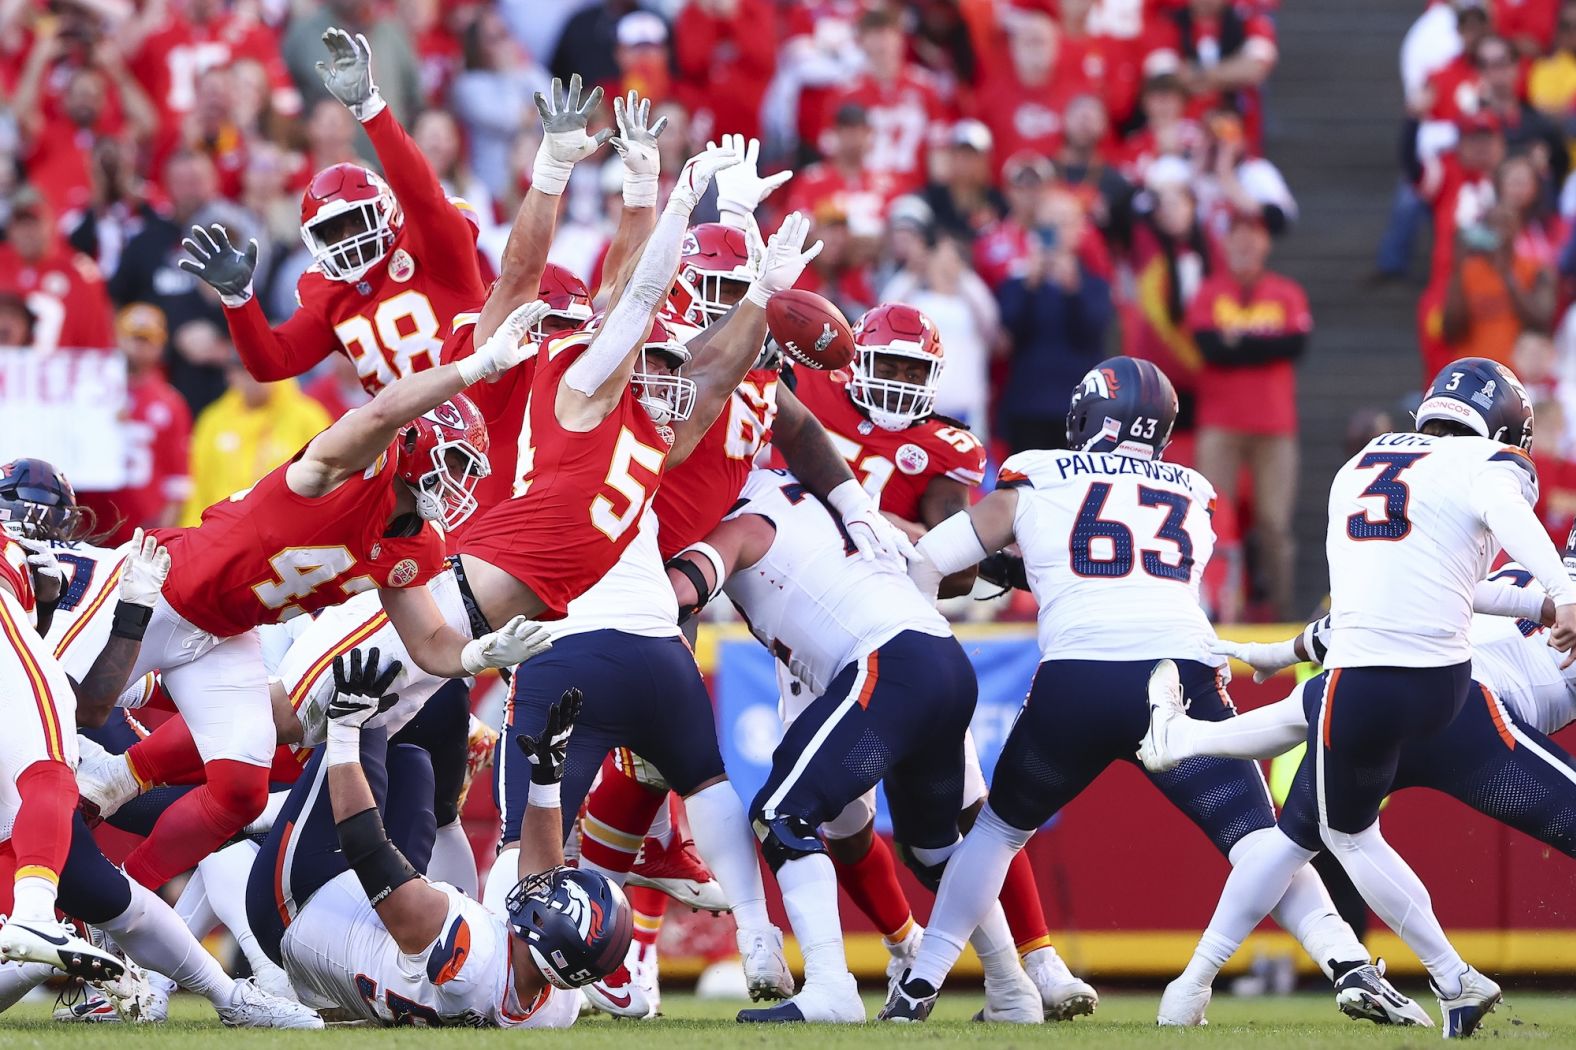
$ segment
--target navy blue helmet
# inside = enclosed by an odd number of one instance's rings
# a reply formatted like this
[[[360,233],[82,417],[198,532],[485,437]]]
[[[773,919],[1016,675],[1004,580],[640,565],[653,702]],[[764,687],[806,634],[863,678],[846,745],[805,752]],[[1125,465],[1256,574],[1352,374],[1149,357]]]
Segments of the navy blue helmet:
[[[1532,404],[1520,380],[1504,365],[1486,358],[1462,358],[1447,364],[1433,379],[1416,414],[1419,429],[1428,421],[1443,420],[1463,425],[1477,435],[1526,450],[1531,449],[1534,425]]]
[[[560,989],[580,988],[612,973],[623,964],[632,938],[633,912],[621,888],[599,873],[567,867],[559,867],[523,878],[508,895],[506,903],[512,933],[526,942],[533,958],[549,982]]]
[[[1120,355],[1103,361],[1090,370],[1073,393],[1066,421],[1068,448],[1079,451],[1110,452],[1157,460],[1169,442],[1178,411],[1177,393],[1166,375],[1153,363]]]
[[[35,458],[21,458],[0,466],[0,527],[30,539],[76,540],[83,525],[91,530],[91,516],[85,518],[85,509],[77,505],[73,488],[63,474],[47,461]]]

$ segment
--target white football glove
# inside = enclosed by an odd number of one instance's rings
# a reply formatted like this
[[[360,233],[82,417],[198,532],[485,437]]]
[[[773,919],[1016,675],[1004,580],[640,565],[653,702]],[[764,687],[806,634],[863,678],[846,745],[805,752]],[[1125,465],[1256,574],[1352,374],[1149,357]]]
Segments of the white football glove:
[[[560,79],[554,78],[550,86],[550,99],[539,92],[535,93],[534,100],[542,119],[544,135],[533,165],[531,186],[546,194],[558,197],[563,193],[575,163],[588,157],[613,135],[612,129],[604,129],[592,137],[585,132],[590,117],[602,99],[603,91],[599,85],[581,100],[582,83],[579,74],[573,74],[566,91]]]
[[[921,557],[906,535],[884,516],[867,492],[851,478],[838,486],[828,495],[828,502],[841,518],[849,537],[865,559],[889,563],[900,571],[906,571],[909,564]]]
[[[139,528],[135,532],[131,542],[131,550],[123,563],[118,600],[148,608],[155,606],[171,568],[171,558],[167,550],[161,546],[156,538]]]
[[[611,144],[622,160],[625,171],[622,189],[624,205],[631,208],[656,207],[660,157],[657,140],[669,121],[664,116],[654,124],[649,123],[651,102],[632,90],[626,99],[615,97],[613,107],[619,134],[611,140]]]
[[[514,309],[487,340],[469,356],[456,363],[458,373],[467,386],[485,379],[489,380],[518,365],[535,354],[538,344],[527,340],[527,336],[533,327],[545,317],[551,308],[549,304],[541,300],[533,299]]]
[[[679,173],[675,186],[668,199],[667,210],[680,212],[687,217],[698,204],[717,172],[740,163],[741,157],[736,151],[709,143],[705,150],[689,159]]]
[[[722,137],[722,146],[737,151],[743,160],[738,164],[717,173],[716,180],[718,209],[726,223],[743,228],[745,219],[751,216],[764,199],[794,176],[791,170],[764,177],[758,174],[759,139],[747,139],[741,134],[729,134]]]
[[[527,620],[524,616],[515,616],[503,628],[468,642],[462,651],[461,665],[468,674],[475,675],[488,668],[513,667],[549,649],[552,643],[548,630],[542,623]]]
[[[46,606],[57,602],[64,588],[64,572],[52,548],[44,541],[25,538],[16,538],[17,542],[28,552],[25,559],[30,569],[35,597],[38,603]]]
[[[805,249],[804,242],[810,230],[810,222],[802,213],[794,212],[789,215],[767,243],[759,275],[751,282],[746,294],[748,301],[764,309],[772,296],[794,286],[809,263],[820,254],[824,246],[819,240]]]
[[[1261,683],[1285,668],[1304,662],[1296,653],[1295,646],[1298,636],[1279,642],[1273,643],[1235,642],[1219,638],[1211,645],[1211,652],[1215,655],[1233,658],[1247,664],[1254,669],[1253,681]]]

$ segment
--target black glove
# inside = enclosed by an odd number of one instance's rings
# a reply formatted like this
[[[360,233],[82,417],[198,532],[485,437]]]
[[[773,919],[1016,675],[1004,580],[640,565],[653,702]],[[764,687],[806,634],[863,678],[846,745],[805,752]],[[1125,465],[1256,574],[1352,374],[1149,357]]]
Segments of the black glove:
[[[254,238],[243,252],[235,248],[224,228],[217,223],[208,228],[194,225],[189,236],[181,242],[191,257],[178,260],[178,266],[207,283],[222,295],[237,298],[249,297],[252,278],[257,264],[258,246]]]
[[[568,742],[583,701],[583,692],[575,686],[564,692],[559,700],[550,707],[542,733],[533,737],[522,734],[516,737],[517,744],[532,762],[531,781],[538,784],[552,784],[560,782],[563,775]]]
[[[981,579],[1003,588],[1002,592],[987,597],[994,598],[1011,589],[1030,590],[1023,558],[1003,551],[988,556],[978,564],[978,574]]]
[[[390,709],[398,702],[399,696],[387,691],[404,667],[401,661],[395,660],[380,668],[380,651],[376,646],[368,650],[364,663],[359,648],[334,659],[335,696],[328,706],[327,714],[330,721],[346,727],[359,729],[373,717]]]

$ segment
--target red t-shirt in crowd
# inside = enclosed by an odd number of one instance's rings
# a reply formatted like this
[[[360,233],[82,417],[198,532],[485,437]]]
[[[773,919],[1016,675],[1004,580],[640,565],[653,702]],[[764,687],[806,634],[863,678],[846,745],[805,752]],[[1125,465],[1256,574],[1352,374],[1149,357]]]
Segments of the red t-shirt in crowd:
[[[1235,367],[1203,363],[1197,389],[1197,425],[1258,434],[1296,434],[1295,365],[1285,360]],[[1188,308],[1187,327],[1192,334],[1210,330],[1247,336],[1272,337],[1311,333],[1312,320],[1305,292],[1294,280],[1269,272],[1248,288],[1228,273],[1218,271],[1203,282]]]
[[[1020,153],[1033,153],[1048,157],[1054,156],[1060,146],[1063,126],[1062,115],[1069,101],[1079,94],[1098,93],[1077,70],[1063,63],[1055,69],[1048,83],[1032,87],[1023,84],[1010,64],[1003,66],[996,75],[988,77],[975,98],[975,113],[990,128],[993,138],[993,155],[998,172],[1006,160]]]
[[[777,38],[772,7],[764,0],[741,0],[734,17],[718,17],[697,4],[686,5],[677,16],[673,29],[675,57],[682,78],[696,93],[697,109],[708,112],[713,134],[740,133],[754,137],[760,134],[760,103],[775,71]]]
[[[849,218],[851,227],[870,229],[873,222],[878,229],[884,222],[887,208],[893,198],[899,194],[899,179],[887,172],[863,170],[850,175],[830,164],[817,163],[799,172],[787,185],[787,212],[800,211],[813,218],[827,207]]]
[[[931,138],[943,129],[950,116],[935,85],[922,70],[906,69],[890,84],[882,84],[868,76],[862,77],[850,88],[832,100],[830,108],[833,114],[844,103],[856,103],[865,108],[873,135],[865,166],[872,171],[893,176],[901,192],[919,190],[927,180],[926,161]]]
[[[34,344],[41,348],[105,349],[113,346],[111,307],[101,273],[91,258],[67,249],[60,249],[36,265],[26,262],[11,244],[0,244],[0,290],[15,292],[22,295],[35,316]]]
[[[275,107],[288,114],[299,108],[299,101],[280,50],[278,37],[267,25],[249,15],[220,13],[202,25],[172,14],[167,23],[149,35],[127,65],[160,113],[160,126],[166,128],[193,109],[196,101],[198,78],[208,70],[244,60],[256,61],[267,72]]]
[[[188,404],[160,373],[154,372],[128,382],[126,407],[120,427],[127,467],[127,486],[114,492],[82,494],[83,502],[97,512],[99,527],[106,528],[117,521],[121,522],[105,545],[117,545],[130,539],[135,528],[161,526],[161,514],[170,503],[184,501],[190,492],[189,447],[192,420]]]

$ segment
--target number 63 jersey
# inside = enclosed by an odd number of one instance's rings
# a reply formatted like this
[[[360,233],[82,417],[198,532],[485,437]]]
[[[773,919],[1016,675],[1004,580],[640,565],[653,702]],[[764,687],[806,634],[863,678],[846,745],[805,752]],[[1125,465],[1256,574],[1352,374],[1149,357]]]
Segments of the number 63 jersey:
[[[1216,541],[1211,522],[1215,491],[1203,475],[1187,467],[1109,453],[1034,450],[1009,457],[1001,467],[997,486],[1018,491],[1014,530],[1032,592],[1038,604],[1038,639],[1043,659],[1119,661],[1168,658],[1219,664],[1209,650],[1216,637],[1198,601],[1200,582]]]
[[[1473,591],[1489,570],[1501,547],[1484,521],[1489,506],[1521,498],[1531,505],[1537,501],[1537,472],[1523,450],[1480,437],[1390,433],[1373,439],[1339,470],[1332,482],[1328,506],[1327,553],[1331,584],[1331,628],[1325,668],[1363,666],[1442,667],[1470,660]]]

